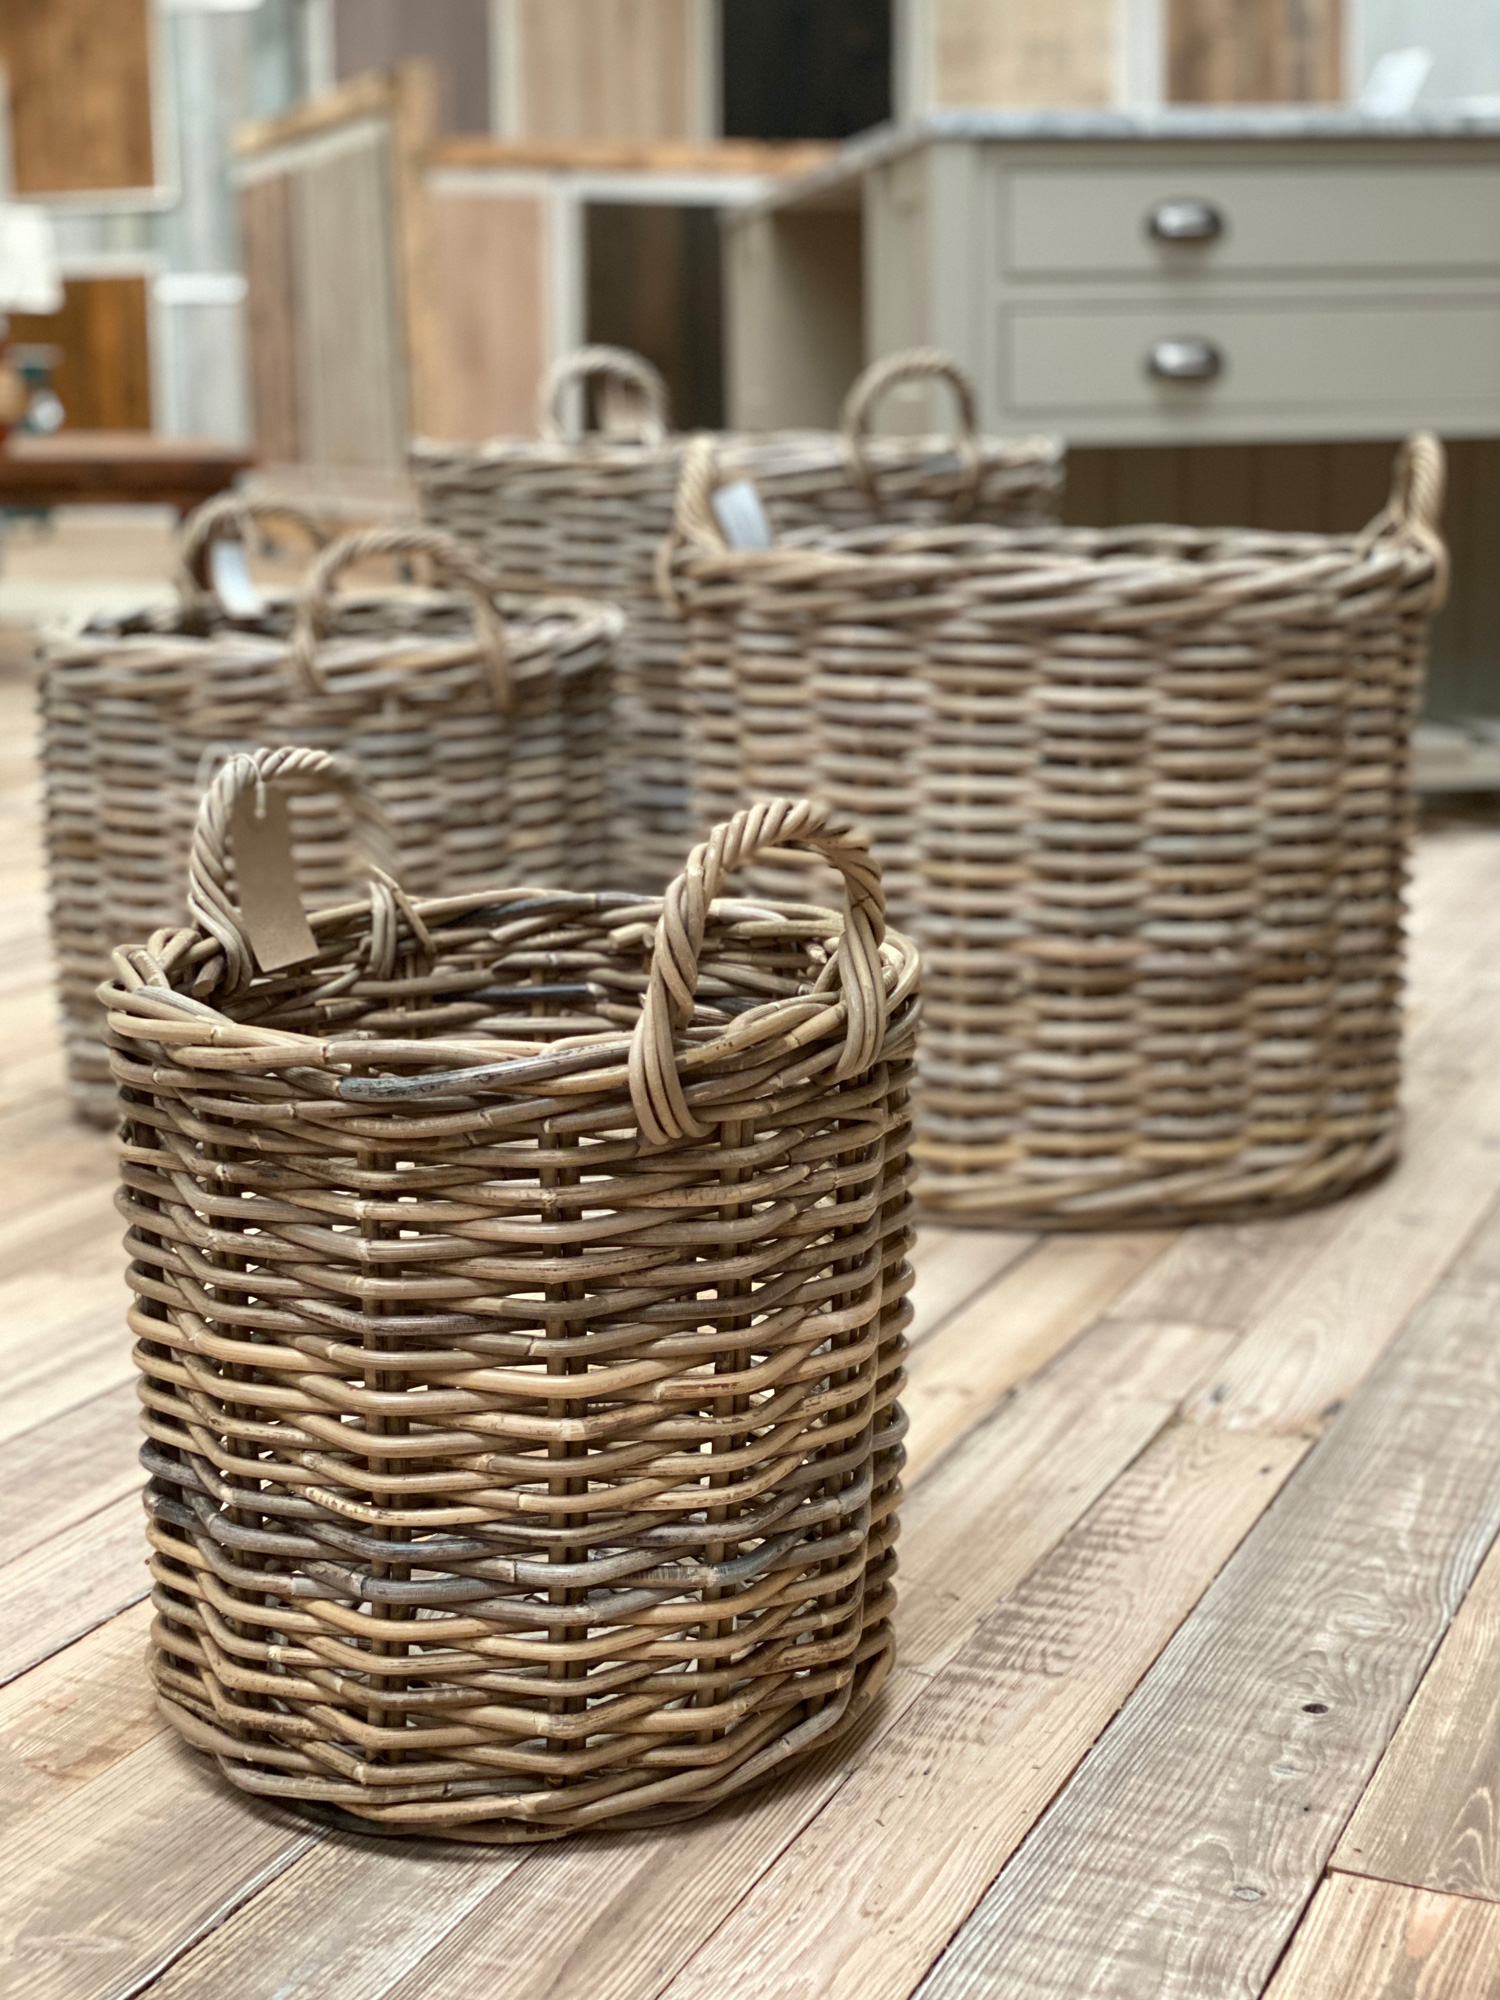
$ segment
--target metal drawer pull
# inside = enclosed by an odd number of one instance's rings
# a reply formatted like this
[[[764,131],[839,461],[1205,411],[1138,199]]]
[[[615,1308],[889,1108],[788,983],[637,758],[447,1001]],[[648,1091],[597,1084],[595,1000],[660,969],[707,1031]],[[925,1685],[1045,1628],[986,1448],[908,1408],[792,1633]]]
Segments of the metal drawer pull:
[[[1151,213],[1148,225],[1150,236],[1164,242],[1205,242],[1214,240],[1223,233],[1224,223],[1221,212],[1210,203],[1195,199],[1174,199],[1160,202]]]
[[[1147,363],[1149,373],[1160,379],[1175,381],[1204,381],[1213,379],[1221,373],[1224,363],[1221,350],[1211,341],[1198,338],[1176,338],[1158,341],[1150,350]]]

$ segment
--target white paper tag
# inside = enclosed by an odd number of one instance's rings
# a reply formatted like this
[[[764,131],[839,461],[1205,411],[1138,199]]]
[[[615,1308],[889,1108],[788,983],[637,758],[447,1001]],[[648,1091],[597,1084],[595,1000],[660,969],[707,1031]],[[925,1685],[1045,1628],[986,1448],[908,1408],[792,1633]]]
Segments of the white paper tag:
[[[265,615],[265,601],[249,572],[247,552],[243,541],[235,536],[212,540],[208,552],[210,582],[215,594],[226,613],[235,618],[250,619]]]
[[[769,550],[774,542],[771,527],[755,485],[749,479],[740,479],[716,489],[711,498],[712,509],[721,531],[732,550]]]

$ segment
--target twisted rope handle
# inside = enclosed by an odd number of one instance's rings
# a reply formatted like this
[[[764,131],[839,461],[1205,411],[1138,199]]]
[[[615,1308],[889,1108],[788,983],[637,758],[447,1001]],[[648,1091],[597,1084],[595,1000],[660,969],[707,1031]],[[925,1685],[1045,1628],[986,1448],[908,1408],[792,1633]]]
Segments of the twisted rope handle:
[[[459,541],[435,528],[411,524],[368,529],[347,535],[322,551],[311,569],[298,606],[289,655],[305,693],[322,695],[327,689],[318,655],[318,643],[325,629],[334,581],[347,566],[377,556],[420,554],[430,557],[438,573],[465,590],[472,600],[476,642],[487,669],[496,709],[508,714],[513,698],[511,653],[506,628],[494,601],[500,584]]]
[[[954,499],[955,519],[969,513],[977,496],[981,470],[977,438],[977,407],[973,384],[964,370],[947,354],[935,348],[913,348],[887,356],[869,366],[850,388],[841,411],[840,426],[846,463],[855,482],[878,504],[878,491],[866,449],[867,431],[876,405],[898,382],[941,379],[952,389],[959,413],[954,445],[966,476]]]
[[[1368,543],[1383,535],[1405,537],[1429,552],[1435,568],[1432,612],[1441,608],[1447,597],[1451,567],[1449,553],[1440,528],[1447,478],[1446,455],[1441,440],[1429,430],[1412,433],[1399,447],[1393,464],[1388,503],[1365,528],[1362,539]]]
[[[658,546],[654,566],[654,582],[659,599],[681,617],[687,616],[687,605],[678,589],[674,572],[674,560],[680,550],[688,546],[715,555],[728,552],[728,544],[712,510],[711,498],[719,483],[716,440],[711,433],[698,433],[689,440],[681,457],[671,528]]]
[[[590,345],[578,349],[553,364],[544,375],[538,393],[538,419],[542,437],[554,443],[582,434],[568,432],[563,421],[562,400],[569,387],[602,377],[623,384],[636,393],[644,403],[644,414],[634,430],[634,439],[650,447],[664,442],[669,428],[669,395],[664,378],[647,359],[629,350],[607,345]]]
[[[236,754],[223,765],[201,798],[190,850],[187,873],[187,905],[193,917],[220,945],[224,956],[223,989],[229,998],[251,985],[257,962],[228,882],[231,851],[231,824],[237,803],[246,792],[255,791],[258,813],[263,813],[266,786],[277,783],[303,790],[332,789],[344,793],[354,810],[356,833],[377,881],[391,886],[397,867],[396,845],[384,810],[369,789],[361,771],[351,760],[315,748],[287,747]],[[295,878],[280,885],[289,901],[298,900]]]
[[[753,805],[717,827],[691,853],[685,867],[665,891],[643,1008],[633,1034],[629,1062],[630,1095],[642,1137],[651,1146],[707,1136],[712,1128],[696,1119],[688,1106],[675,1060],[674,1036],[691,1021],[708,913],[728,874],[771,848],[801,848],[824,856],[843,876],[849,910],[837,949],[837,964],[847,1021],[845,1045],[833,1077],[839,1081],[870,1068],[878,1057],[887,1029],[888,1005],[879,947],[885,935],[885,901],[879,867],[870,854],[867,836],[830,817],[830,808],[819,802],[778,799]]]
[[[318,519],[294,503],[277,500],[258,500],[230,490],[203,502],[183,523],[177,543],[173,581],[181,604],[191,610],[206,600],[213,601],[215,592],[205,564],[210,544],[228,531],[237,532],[241,540],[247,539],[247,530],[256,521],[275,518],[288,522],[305,534],[316,551],[328,543],[328,531]]]

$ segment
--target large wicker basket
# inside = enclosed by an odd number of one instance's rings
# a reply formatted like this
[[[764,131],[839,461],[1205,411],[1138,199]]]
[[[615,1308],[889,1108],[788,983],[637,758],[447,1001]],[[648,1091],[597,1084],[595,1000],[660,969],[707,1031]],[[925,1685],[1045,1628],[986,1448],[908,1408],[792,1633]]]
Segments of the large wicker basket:
[[[383,1831],[511,1842],[697,1813],[850,1727],[890,1667],[910,1223],[907,1092],[916,1023],[916,948],[884,929],[879,878],[862,844],[815,807],[777,802],[715,830],[662,900],[511,889],[411,904],[377,871],[368,900],[316,913],[300,944],[283,942],[304,921],[274,836],[278,785],[350,785],[353,767],[318,753],[290,750],[234,759],[207,793],[188,877],[193,925],[120,954],[105,999],[124,1124],[122,1168],[145,1423],[155,1608],[151,1668],[170,1720],[241,1788]],[[778,841],[813,845],[845,875],[851,915],[716,900],[730,870]],[[232,899],[232,879],[253,890],[254,927]]]
[[[754,555],[687,538],[673,557],[678,589],[741,600],[740,621],[778,629],[805,660],[816,703],[813,790],[869,827],[892,880],[891,912],[922,944],[926,989],[916,1149],[921,1200],[952,1218],[1019,1226],[1112,1227],[1266,1212],[1343,1192],[1386,1165],[1397,1149],[1403,888],[1411,815],[1408,763],[1430,617],[1444,590],[1441,446],[1424,435],[1401,451],[1389,507],[1362,535],[1338,537],[1144,528],[1117,531],[877,528]],[[688,521],[703,517],[690,485],[722,477],[701,453],[684,470]]]
[[[703,657],[692,689],[684,686],[686,638],[676,611],[657,593],[658,548],[671,531],[684,439],[668,435],[666,386],[651,365],[621,349],[583,348],[551,370],[540,389],[541,440],[501,439],[474,449],[419,443],[412,460],[427,517],[471,542],[508,589],[565,589],[608,597],[628,612],[619,665],[614,805],[617,860],[629,885],[658,892],[676,867],[687,840],[743,801],[729,699]],[[1061,452],[1054,439],[976,439],[972,393],[952,363],[928,349],[876,363],[851,390],[840,431],[786,433],[721,440],[728,476],[754,479],[775,533],[847,527],[884,518],[946,520],[957,514],[998,521],[1040,520],[1054,515],[1061,486]],[[962,415],[957,438],[866,439],[875,404],[896,385],[936,375],[955,381]],[[583,436],[567,427],[565,400],[595,377],[615,400],[617,428]],[[730,739],[728,787],[702,782],[697,800],[689,798],[692,772],[708,772],[716,745]],[[773,686],[764,707],[770,736],[796,735],[798,716],[783,724]],[[797,746],[769,746],[759,765],[768,786],[778,747],[791,750],[780,762],[796,780]],[[684,738],[689,727],[700,741],[694,758]]]
[[[586,887],[597,884],[605,859],[611,658],[621,625],[618,612],[578,601],[495,606],[492,584],[463,549],[427,527],[370,530],[324,550],[299,601],[273,601],[256,618],[230,619],[185,578],[181,609],[53,642],[45,649],[41,697],[47,863],[70,1088],[82,1116],[105,1121],[115,1114],[96,993],[114,945],[184,921],[181,885],[201,784],[234,751],[301,741],[354,756],[391,813],[403,879],[422,895],[514,880]],[[349,877],[348,818],[327,799],[298,807],[297,855],[305,890],[314,901],[344,895]],[[383,591],[332,602],[332,582],[347,564],[374,555],[428,556],[459,590]]]

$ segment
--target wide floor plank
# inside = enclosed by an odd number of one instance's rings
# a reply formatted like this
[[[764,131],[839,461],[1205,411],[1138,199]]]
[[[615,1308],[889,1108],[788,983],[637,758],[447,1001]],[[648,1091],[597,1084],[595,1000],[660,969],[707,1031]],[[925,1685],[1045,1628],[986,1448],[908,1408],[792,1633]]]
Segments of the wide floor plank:
[[[1259,1992],[1312,1894],[1340,1832],[1500,1523],[1500,1347],[1493,1335],[1500,1294],[1441,1290],[1415,1320],[1221,1575],[1121,1715],[920,1989],[925,2000],[1018,1992],[1043,2000],[1089,2000],[1151,1994],[1165,2000],[1214,2000]]]
[[[0,1568],[0,1684],[9,1681],[144,1597],[149,1591],[144,1517],[140,1499],[132,1492]]]
[[[1332,1865],[1355,1873],[1500,1902],[1500,1549],[1498,1545],[1485,1561],[1335,1853]]]
[[[139,1405],[134,1383],[125,1382],[39,1426],[10,1439],[0,1457],[0,1578],[7,1563],[140,1488],[143,1476],[136,1458],[140,1439]]]
[[[1267,1994],[1267,2000],[1500,2000],[1500,1907],[1456,1897],[1337,1874],[1325,1881]]]
[[[1178,1425],[1167,1432],[1112,1486],[1080,1524],[989,1618],[791,1846],[708,1946],[667,1989],[671,2000],[746,2000],[773,1993],[781,2000],[904,2000],[1307,1450],[1302,1439],[1266,1440]]]

